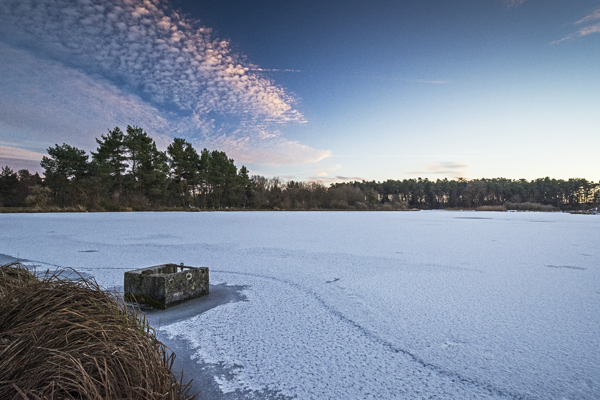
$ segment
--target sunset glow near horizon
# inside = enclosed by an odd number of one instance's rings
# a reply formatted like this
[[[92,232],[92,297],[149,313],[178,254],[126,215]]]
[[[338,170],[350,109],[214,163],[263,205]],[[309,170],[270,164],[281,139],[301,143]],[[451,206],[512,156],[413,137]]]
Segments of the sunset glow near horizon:
[[[3,0],[0,4],[0,165],[41,171],[38,163],[48,147],[64,143],[92,152],[96,147],[95,139],[116,126],[138,125],[164,150],[174,137],[184,137],[198,149],[222,150],[253,175],[278,176],[285,180],[335,182],[350,180],[493,178],[584,178],[600,182],[600,168],[597,164],[600,138],[600,0],[538,0],[380,1],[374,2],[309,0],[301,2],[219,0]]]

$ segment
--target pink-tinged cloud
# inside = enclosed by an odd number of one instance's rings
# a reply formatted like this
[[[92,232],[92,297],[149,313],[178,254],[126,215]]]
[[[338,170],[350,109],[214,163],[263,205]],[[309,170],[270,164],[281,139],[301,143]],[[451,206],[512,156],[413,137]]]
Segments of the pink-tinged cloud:
[[[315,175],[317,176],[312,176],[307,179],[310,182],[319,182],[325,184],[337,183],[357,181],[361,182],[367,179],[360,177],[353,177],[339,176],[331,177],[323,176],[320,174]]]
[[[243,137],[237,137],[224,135],[220,137],[203,141],[197,143],[197,147],[201,147],[216,148],[224,151],[237,162],[242,163],[251,163],[265,166],[288,165],[299,165],[318,162],[330,156],[332,152],[329,150],[318,150],[302,144],[296,141],[290,141],[280,137],[267,140],[260,140],[249,136]]]
[[[45,154],[19,148],[4,146],[0,146],[0,168],[7,166],[15,172],[26,168],[31,173],[43,173],[43,170],[40,165],[40,161]]]
[[[161,149],[165,149],[174,137],[202,137],[195,140],[196,147],[223,150],[237,162],[266,165],[299,164],[315,162],[329,156],[331,152],[314,149],[302,144],[284,139],[282,133],[265,123],[242,121],[225,135],[208,120],[182,117],[163,112],[135,96],[126,93],[107,82],[94,79],[76,70],[65,67],[58,63],[38,59],[25,51],[12,48],[0,43],[0,53],[6,56],[0,59],[0,85],[6,93],[0,97],[0,131],[20,131],[22,146],[38,150],[37,162],[49,147],[65,142],[88,151],[96,149],[95,138],[116,126],[123,128],[128,124],[141,126],[154,138]],[[18,159],[30,153],[15,153],[16,150],[2,150],[2,158]],[[14,143],[0,142],[7,149],[17,148]]]
[[[573,39],[580,37],[584,37],[596,33],[600,33],[600,23],[593,24],[583,27],[576,31],[566,36],[561,39],[551,42],[551,44],[556,44]],[[596,20],[600,19],[600,8],[593,11],[585,17],[580,20],[575,22],[575,25],[580,25]]]
[[[206,115],[212,112],[243,116],[280,122],[301,121],[304,117],[292,108],[293,98],[270,80],[248,71],[250,67],[244,65],[244,57],[231,51],[229,42],[212,36],[212,30],[185,16],[170,10],[166,2],[159,0],[3,0],[0,4],[0,31],[13,41],[35,47],[56,59],[67,59],[78,67],[100,73],[108,77],[127,81],[129,85],[138,86],[157,103],[173,104],[183,110],[193,111],[197,115]]]
[[[444,162],[434,163],[424,165],[423,168],[424,169],[413,171],[408,172],[408,174],[417,175],[437,175],[448,176],[456,179],[460,178],[464,178],[466,170],[470,168],[470,166],[466,164],[463,164],[451,161]]]
[[[587,35],[600,32],[600,23],[597,24],[583,28],[578,32],[580,36],[587,36]]]
[[[40,153],[18,148],[11,147],[5,146],[0,146],[0,158],[7,158],[24,160],[31,161],[40,161],[45,154]]]
[[[300,70],[288,69],[269,69],[254,67],[255,68],[251,68],[253,67],[249,68],[249,71],[266,72],[301,72]]]
[[[237,161],[271,165],[312,163],[329,156],[330,151],[313,149],[300,143],[286,140],[280,130],[283,125],[306,123],[304,116],[294,108],[295,98],[260,73],[267,71],[300,72],[295,70],[267,70],[246,62],[244,56],[233,52],[228,41],[213,37],[211,29],[171,10],[164,0],[2,0],[0,4],[0,35],[12,45],[0,44],[0,85],[6,93],[0,100],[0,131],[19,132],[21,146],[42,151],[56,143],[66,142],[89,151],[95,148],[94,139],[115,126],[138,125],[145,129],[163,150],[173,137],[182,137],[213,149],[234,151],[229,155]]]
[[[597,9],[593,11],[585,17],[575,23],[576,25],[580,25],[588,22],[593,20],[600,19],[600,8]]]

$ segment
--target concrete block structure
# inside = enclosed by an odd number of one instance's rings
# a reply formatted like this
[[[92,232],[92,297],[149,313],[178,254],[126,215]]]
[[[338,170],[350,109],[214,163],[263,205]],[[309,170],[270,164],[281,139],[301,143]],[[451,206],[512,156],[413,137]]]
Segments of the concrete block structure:
[[[209,269],[205,267],[195,267],[173,264],[164,264],[125,272],[124,281],[124,290],[126,300],[148,305],[157,308],[165,309],[169,306],[177,304],[187,300],[209,294]]]

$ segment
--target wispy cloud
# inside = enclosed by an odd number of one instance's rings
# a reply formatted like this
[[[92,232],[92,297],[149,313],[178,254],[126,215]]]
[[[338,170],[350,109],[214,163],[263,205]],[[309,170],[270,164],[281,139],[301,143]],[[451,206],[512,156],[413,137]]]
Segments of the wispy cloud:
[[[596,33],[600,33],[600,22],[593,24],[582,27],[578,30],[566,36],[561,39],[551,42],[551,44],[557,44],[569,40],[590,35]],[[586,16],[578,21],[575,22],[574,25],[582,25],[590,22],[595,21],[600,19],[600,7],[591,12]]]
[[[469,165],[451,161],[444,161],[446,162],[433,163],[424,165],[422,170],[412,171],[408,172],[408,174],[419,175],[439,175],[448,176],[454,178],[461,178],[465,177],[465,171],[470,167]]]
[[[32,161],[40,161],[45,154],[40,153],[22,149],[5,146],[0,146],[0,158],[12,158],[25,160]]]
[[[311,176],[307,178],[307,181],[320,182],[324,184],[339,183],[353,181],[363,181],[367,179],[360,177],[355,177],[337,176],[331,177],[319,174],[315,176]]]
[[[330,156],[333,158],[447,158],[489,158],[495,156],[485,155],[468,155],[469,151],[464,154],[459,155],[443,154],[424,154],[402,155],[349,155],[337,154]]]
[[[22,50],[15,49],[0,43],[0,85],[3,89],[0,98],[0,132],[4,133],[0,138],[0,144],[14,147],[18,146],[43,153],[47,147],[65,142],[87,150],[95,148],[95,138],[118,125],[123,127],[128,124],[143,126],[145,130],[153,136],[159,145],[166,145],[174,134],[185,133],[196,128],[197,124],[192,121],[163,112],[143,101],[139,97],[126,93],[108,82],[92,78],[74,69],[65,67],[59,63],[40,59]],[[18,135],[10,135],[17,131]]]
[[[576,25],[580,25],[594,20],[600,19],[600,8],[598,8],[593,11],[585,17],[580,20],[575,22]]]
[[[514,7],[523,4],[523,3],[528,0],[505,0],[505,4],[506,3],[508,7]]]
[[[42,169],[39,163],[44,155],[40,153],[30,151],[22,149],[5,146],[0,146],[0,168],[7,166],[11,167],[15,172],[24,169],[28,169],[31,173],[38,172],[42,173]]]
[[[257,68],[249,68],[249,71],[266,72],[301,72],[300,70],[288,69],[271,69],[259,68],[255,67]]]
[[[213,37],[211,29],[183,15],[171,10],[160,0],[5,0],[0,3],[0,35],[14,48],[26,49],[35,59],[31,65],[52,64],[52,74],[76,75],[75,83],[67,83],[67,89],[43,92],[50,83],[23,85],[47,110],[45,118],[39,116],[40,125],[44,119],[57,124],[54,131],[59,131],[60,122],[56,114],[66,110],[65,125],[71,116],[79,123],[85,118],[68,112],[68,107],[61,107],[61,102],[74,103],[68,96],[75,84],[84,85],[84,93],[93,94],[92,87],[98,86],[101,95],[91,95],[98,105],[77,105],[89,113],[120,113],[119,106],[125,102],[134,119],[139,116],[140,120],[126,120],[169,137],[184,135],[204,143],[217,142],[216,138],[228,137],[228,143],[247,143],[244,154],[262,154],[260,147],[267,147],[263,152],[289,151],[291,146],[300,150],[294,157],[283,154],[269,160],[245,157],[252,160],[274,163],[292,159],[296,162],[309,162],[327,157],[330,152],[315,149],[283,139],[277,125],[306,122],[304,116],[294,108],[295,97],[259,73],[267,71],[299,72],[295,70],[266,70],[245,62],[245,57],[232,51],[228,41]],[[18,118],[6,110],[0,119],[0,124],[11,125]],[[5,58],[8,46],[3,46],[1,58]],[[105,120],[112,126],[116,114]],[[40,132],[43,127],[39,126],[32,131]]]
[[[254,116],[284,121],[295,121],[303,119],[301,114],[292,109],[293,98],[272,82],[257,75],[248,73],[249,68],[242,65],[242,57],[232,52],[228,41],[211,37],[211,30],[169,9],[159,1],[139,0],[80,0],[76,1],[56,0],[4,0],[0,9],[3,33],[18,42],[44,49],[54,57],[65,57],[78,66],[96,70],[106,76],[125,80],[130,86],[138,86],[157,103],[171,103],[184,110],[190,110],[199,115],[215,112],[237,114],[250,113]]]
[[[361,177],[352,177],[340,176],[336,176],[335,178],[340,181],[361,181],[366,180],[365,178]]]
[[[201,144],[213,148],[217,148],[224,151],[231,157],[237,161],[244,163],[253,163],[267,166],[282,165],[298,165],[310,163],[315,163],[328,157],[332,154],[330,150],[318,150],[302,144],[296,141],[292,141],[279,137],[266,141],[262,141],[250,135],[241,137],[224,135],[219,137],[208,140],[204,140]]]

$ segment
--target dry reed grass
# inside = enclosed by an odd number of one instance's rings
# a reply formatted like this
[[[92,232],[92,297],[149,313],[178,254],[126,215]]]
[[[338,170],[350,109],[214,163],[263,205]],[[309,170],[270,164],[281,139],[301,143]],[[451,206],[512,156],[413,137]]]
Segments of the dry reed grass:
[[[483,206],[479,206],[474,210],[479,211],[506,211],[506,207],[503,205],[485,205]]]
[[[550,205],[545,205],[538,203],[525,202],[521,203],[515,203],[505,202],[505,206],[507,210],[528,211],[548,212],[559,211],[557,208]]]
[[[33,399],[37,400],[80,399],[165,399],[176,400],[193,397],[188,396],[190,384],[181,385],[171,370],[175,355],[158,340],[142,314],[128,307],[117,293],[102,290],[94,280],[80,279],[73,281],[61,278],[60,272],[49,273],[38,279],[18,262],[0,266],[0,399]]]

